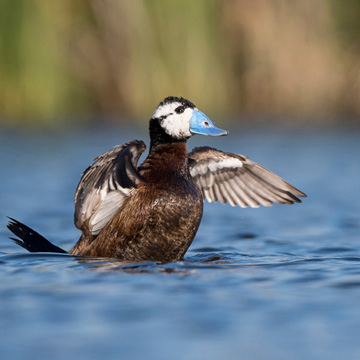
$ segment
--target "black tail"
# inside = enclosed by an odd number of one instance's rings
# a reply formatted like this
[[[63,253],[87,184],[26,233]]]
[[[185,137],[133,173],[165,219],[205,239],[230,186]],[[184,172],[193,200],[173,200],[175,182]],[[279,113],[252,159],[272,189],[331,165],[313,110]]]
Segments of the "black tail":
[[[9,230],[21,239],[21,240],[14,238],[9,238],[17,244],[30,252],[42,252],[63,253],[67,253],[66,251],[54,245],[38,233],[27,226],[18,221],[14,219],[9,217],[10,221],[7,226]]]

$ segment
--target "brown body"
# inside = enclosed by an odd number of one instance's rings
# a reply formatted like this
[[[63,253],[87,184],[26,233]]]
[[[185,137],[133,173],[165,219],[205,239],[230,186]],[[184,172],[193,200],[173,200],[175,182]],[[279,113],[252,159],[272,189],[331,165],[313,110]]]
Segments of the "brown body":
[[[274,203],[291,204],[302,201],[296,196],[307,196],[275,174],[242,155],[225,152],[209,147],[197,147],[188,154],[186,142],[194,134],[217,136],[227,135],[227,131],[215,127],[209,118],[199,110],[187,99],[175,97],[167,97],[158,106],[149,122],[150,144],[149,155],[139,168],[138,161],[146,147],[143,141],[133,140],[106,152],[94,159],[94,161],[83,173],[75,193],[75,224],[82,232],[80,239],[69,253],[86,256],[116,258],[122,261],[146,261],[169,262],[182,259],[194,239],[202,217],[204,199],[211,202],[229,203],[233,206],[250,207],[270,206]],[[12,238],[19,245],[32,252],[49,252],[66,253],[66,251],[53,244],[30,228],[12,218],[7,227],[21,240]]]
[[[70,253],[89,256],[114,257],[127,261],[134,261],[149,260],[167,262],[181,259],[189,247],[196,234],[201,220],[203,207],[203,199],[200,189],[193,181],[189,173],[187,148],[185,141],[176,143],[159,145],[151,152],[138,171],[150,184],[141,183],[125,201],[117,213],[93,241],[93,235],[84,236],[84,232],[79,241]]]

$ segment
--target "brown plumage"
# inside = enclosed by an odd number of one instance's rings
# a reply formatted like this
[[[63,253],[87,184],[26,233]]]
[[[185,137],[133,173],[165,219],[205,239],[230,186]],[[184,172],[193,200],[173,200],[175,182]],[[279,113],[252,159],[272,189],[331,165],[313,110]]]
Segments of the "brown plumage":
[[[306,195],[270,171],[255,163],[243,155],[228,153],[208,147],[198,147],[188,154],[186,143],[189,137],[195,134],[216,136],[227,135],[226,131],[216,128],[209,119],[190,102],[182,98],[169,97],[159,104],[150,121],[150,147],[149,154],[140,167],[138,162],[146,147],[143,141],[135,140],[119,146],[99,156],[83,173],[75,194],[75,224],[82,232],[80,239],[69,253],[86,256],[111,257],[126,261],[138,261],[151,260],[161,262],[175,261],[182,258],[194,239],[202,217],[203,201],[229,203],[233,206],[249,207],[270,206],[274,203],[289,204],[302,201],[298,198]],[[48,241],[33,230],[12,218],[8,226],[21,240],[13,239],[16,243],[30,251],[65,252]]]
[[[139,181],[137,188],[133,188],[131,195],[125,198],[115,215],[105,226],[94,241],[88,221],[84,222],[82,228],[83,234],[77,245],[69,253],[90,256],[115,257],[126,261],[152,260],[168,262],[181,259],[190,245],[197,231],[202,215],[203,201],[200,189],[194,184],[189,173],[186,142],[177,142],[173,144],[162,144],[152,151],[139,169],[139,173],[146,182]],[[132,147],[132,142],[127,144]]]

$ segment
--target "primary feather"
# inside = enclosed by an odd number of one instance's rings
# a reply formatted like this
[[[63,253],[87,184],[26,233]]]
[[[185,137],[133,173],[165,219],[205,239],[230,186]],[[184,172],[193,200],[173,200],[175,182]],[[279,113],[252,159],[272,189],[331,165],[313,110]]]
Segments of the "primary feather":
[[[282,204],[291,204],[302,201],[297,196],[304,197],[306,195],[275,174],[247,158],[246,156],[224,152],[210,147],[196,147],[189,154],[189,160],[190,173],[195,182],[202,191],[204,199],[210,202],[215,202],[219,201],[224,204],[229,203],[233,206],[248,207],[271,206],[274,202]]]

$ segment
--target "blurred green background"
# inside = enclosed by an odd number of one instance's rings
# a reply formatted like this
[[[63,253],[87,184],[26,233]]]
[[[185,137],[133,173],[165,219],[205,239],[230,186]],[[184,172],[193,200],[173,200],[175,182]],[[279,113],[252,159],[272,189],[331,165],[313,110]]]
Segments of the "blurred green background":
[[[238,119],[240,114],[270,118],[285,122],[310,122],[358,121],[360,112],[360,0],[225,0],[57,0],[0,0],[0,122],[19,125],[82,123],[99,115],[105,118],[130,116],[147,122],[157,104],[167,95],[186,96],[206,113],[221,114]]]

